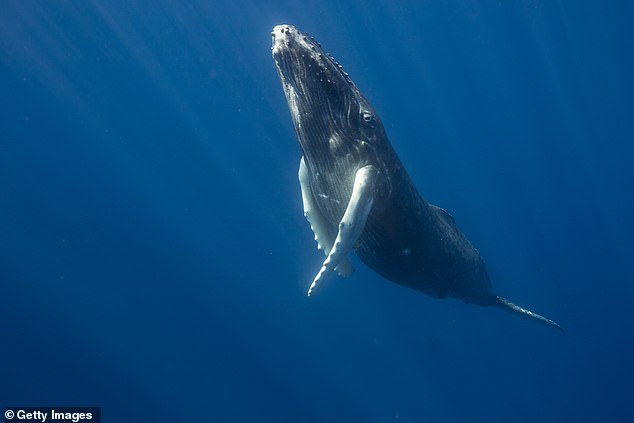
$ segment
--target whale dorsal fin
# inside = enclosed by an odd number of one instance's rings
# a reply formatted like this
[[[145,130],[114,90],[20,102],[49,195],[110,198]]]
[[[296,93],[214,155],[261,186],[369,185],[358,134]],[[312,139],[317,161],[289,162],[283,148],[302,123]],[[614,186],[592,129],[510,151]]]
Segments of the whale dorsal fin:
[[[342,259],[351,251],[364,228],[372,207],[374,200],[375,188],[378,172],[373,166],[367,165],[357,170],[355,177],[353,189],[345,212],[339,224],[338,234],[326,259],[323,263],[321,269],[314,279],[308,291],[309,297],[326,280],[331,276],[335,267],[340,264]]]
[[[431,208],[433,209],[440,215],[449,223],[453,225],[455,225],[455,220],[451,214],[449,213],[444,209],[440,207],[430,204]]]
[[[310,187],[310,171],[305,163],[303,155],[300,161],[298,175],[301,189],[304,215],[309,223],[315,239],[317,242],[318,249],[322,250],[327,257],[330,252],[335,239],[334,230],[330,228],[318,207],[316,203]],[[343,257],[335,269],[340,276],[348,277],[354,272],[354,268],[350,263],[347,257]]]

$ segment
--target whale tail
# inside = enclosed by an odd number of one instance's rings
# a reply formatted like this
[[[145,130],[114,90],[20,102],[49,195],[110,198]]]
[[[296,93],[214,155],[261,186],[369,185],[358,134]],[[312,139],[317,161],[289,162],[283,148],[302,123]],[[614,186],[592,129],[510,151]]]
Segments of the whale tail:
[[[493,305],[525,316],[529,318],[557,329],[563,331],[562,327],[554,321],[531,311],[521,307],[502,297],[496,295]]]

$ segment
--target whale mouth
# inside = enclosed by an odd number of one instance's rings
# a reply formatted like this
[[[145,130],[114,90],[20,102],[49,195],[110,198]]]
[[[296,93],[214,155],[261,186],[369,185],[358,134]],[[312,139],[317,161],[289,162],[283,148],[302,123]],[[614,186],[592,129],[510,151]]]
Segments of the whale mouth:
[[[349,77],[340,64],[336,62],[332,56],[326,53],[315,39],[307,34],[300,31],[292,25],[276,25],[271,32],[272,40],[272,53],[281,81],[286,84],[292,84],[296,89],[302,84],[314,84],[339,86],[343,88],[353,84]]]
[[[372,107],[350,79],[348,75],[332,56],[326,53],[318,42],[307,34],[290,25],[276,25],[272,32],[272,55],[295,127],[299,143],[305,153],[314,150],[335,152],[342,154],[354,145],[361,142],[371,142],[383,132],[383,128]]]
[[[290,25],[276,25],[272,32],[272,54],[298,136],[299,143],[307,149],[309,145],[318,146],[327,145],[330,139],[345,136],[342,134],[353,133],[356,127],[356,116],[359,112],[359,103],[362,97],[340,65],[322,49],[321,45],[313,38]]]

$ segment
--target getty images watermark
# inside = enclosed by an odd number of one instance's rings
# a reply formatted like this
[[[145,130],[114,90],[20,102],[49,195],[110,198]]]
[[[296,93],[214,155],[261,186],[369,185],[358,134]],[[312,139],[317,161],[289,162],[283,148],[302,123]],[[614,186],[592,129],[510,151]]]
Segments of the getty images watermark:
[[[45,422],[60,423],[64,423],[68,422],[77,423],[81,422],[88,423],[101,423],[101,407],[6,407],[4,415],[5,419],[4,422],[7,423],[21,422],[25,421],[47,423]]]

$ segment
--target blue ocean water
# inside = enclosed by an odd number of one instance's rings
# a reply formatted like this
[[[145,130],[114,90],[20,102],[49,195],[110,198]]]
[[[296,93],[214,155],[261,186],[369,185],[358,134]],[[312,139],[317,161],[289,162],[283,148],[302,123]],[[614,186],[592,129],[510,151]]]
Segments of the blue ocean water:
[[[414,1],[49,1],[2,1],[0,28],[0,408],[9,405],[101,405],[104,421],[419,422],[427,421],[490,422],[631,421],[634,368],[633,268],[634,158],[634,3],[625,1],[418,2]],[[271,27],[290,22],[314,36],[342,64],[379,113],[394,146],[424,197],[449,211],[486,260],[496,292],[561,323],[562,333],[502,311],[431,298],[387,282],[353,259],[357,272],[349,279],[334,279],[314,298],[304,294],[322,259],[303,216],[296,173],[300,156],[286,103],[270,55]]]

